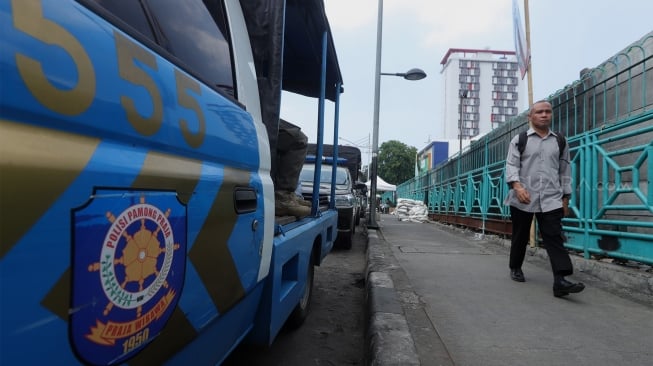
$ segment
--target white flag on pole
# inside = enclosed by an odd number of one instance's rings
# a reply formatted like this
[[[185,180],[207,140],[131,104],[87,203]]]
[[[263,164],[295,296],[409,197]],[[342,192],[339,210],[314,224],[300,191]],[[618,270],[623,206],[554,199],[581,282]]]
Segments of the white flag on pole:
[[[515,47],[516,55],[521,74],[521,78],[523,79],[529,67],[530,61],[530,51],[527,47],[525,35],[521,19],[521,13],[517,0],[513,0],[513,28]]]

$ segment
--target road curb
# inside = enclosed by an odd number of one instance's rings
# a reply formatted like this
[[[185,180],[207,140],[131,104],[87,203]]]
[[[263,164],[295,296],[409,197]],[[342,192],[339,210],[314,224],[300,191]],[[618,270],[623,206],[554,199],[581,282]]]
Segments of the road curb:
[[[393,268],[397,268],[393,254],[380,241],[377,232],[372,230],[367,232],[368,242],[366,254],[367,258],[366,273],[366,302],[367,306],[366,355],[366,365],[373,366],[403,366],[420,365],[414,341],[401,303],[390,274]]]

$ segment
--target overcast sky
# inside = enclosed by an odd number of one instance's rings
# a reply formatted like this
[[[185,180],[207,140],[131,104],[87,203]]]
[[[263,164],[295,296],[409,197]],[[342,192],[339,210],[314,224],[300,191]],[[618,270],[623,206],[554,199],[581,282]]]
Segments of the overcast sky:
[[[380,90],[379,147],[384,141],[397,140],[421,150],[431,141],[441,139],[436,133],[435,125],[440,117],[441,83],[440,62],[449,48],[489,49],[514,51],[512,20],[512,0],[383,0],[383,17],[382,72],[403,72],[417,66],[427,73],[427,78],[419,81],[407,81],[400,77],[382,76]],[[534,100],[542,99],[578,79],[579,71],[586,67],[596,67],[653,29],[653,1],[645,0],[531,0],[529,3]],[[374,82],[378,0],[324,0],[344,81],[344,91],[340,100],[340,143],[353,142],[363,146],[363,164],[370,160],[365,151],[372,141]],[[316,142],[317,100],[284,93],[282,101],[282,117],[301,126],[311,142]],[[326,114],[325,143],[333,143],[333,119],[334,103],[327,101]],[[524,0],[518,0],[524,22]]]

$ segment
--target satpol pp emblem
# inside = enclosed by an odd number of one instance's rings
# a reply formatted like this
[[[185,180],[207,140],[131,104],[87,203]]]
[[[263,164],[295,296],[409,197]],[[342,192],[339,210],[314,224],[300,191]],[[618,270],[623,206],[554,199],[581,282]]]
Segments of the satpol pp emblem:
[[[173,192],[139,192],[106,190],[97,192],[87,205],[73,212],[73,254],[71,336],[77,354],[84,362],[106,365],[123,362],[144,347],[160,333],[174,310],[181,294],[185,269],[186,253],[186,208]]]

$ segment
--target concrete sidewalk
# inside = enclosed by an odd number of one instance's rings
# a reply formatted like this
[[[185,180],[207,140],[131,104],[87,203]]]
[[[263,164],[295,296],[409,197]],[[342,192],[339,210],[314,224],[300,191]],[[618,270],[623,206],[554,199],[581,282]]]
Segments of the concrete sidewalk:
[[[367,302],[368,306],[367,365],[590,365],[650,365],[653,358],[653,273],[645,267],[633,268],[572,256],[576,272],[570,279],[586,283],[585,292],[562,298],[553,298],[550,266],[544,249],[530,250],[523,268],[527,283],[518,283],[510,280],[507,267],[509,242],[491,237],[482,238],[473,233],[434,223],[419,223],[401,222],[393,215],[381,215],[379,231],[370,230],[367,257]]]

